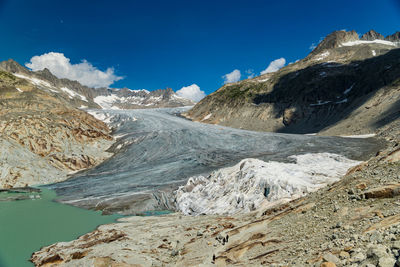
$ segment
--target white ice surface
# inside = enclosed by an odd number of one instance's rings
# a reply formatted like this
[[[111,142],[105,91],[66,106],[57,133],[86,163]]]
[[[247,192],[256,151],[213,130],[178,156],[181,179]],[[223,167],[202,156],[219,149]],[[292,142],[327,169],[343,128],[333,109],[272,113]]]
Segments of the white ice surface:
[[[397,44],[393,42],[389,41],[376,39],[377,40],[369,41],[360,40],[347,42],[341,44],[341,46],[351,46],[365,44],[382,44],[392,46],[397,46]]]
[[[43,80],[35,78],[31,77],[33,78],[20,74],[14,73],[13,75],[20,78],[28,80],[34,84],[37,85],[45,86],[50,87],[52,87],[49,83]]]
[[[375,136],[377,134],[372,133],[372,134],[356,135],[343,136],[341,137],[352,138],[370,138]]]
[[[325,153],[299,155],[289,157],[297,163],[267,162],[250,158],[242,160],[234,166],[221,169],[213,172],[208,178],[201,176],[191,177],[185,186],[181,186],[176,192],[177,208],[187,215],[212,214],[233,214],[241,212],[248,212],[257,209],[262,204],[272,204],[276,202],[288,201],[302,196],[317,189],[339,180],[350,168],[360,163],[335,154]]]
[[[97,119],[102,121],[107,124],[111,124],[112,123],[114,118],[117,115],[107,112],[102,112],[93,110],[89,110],[88,113]],[[127,120],[131,121],[135,121],[138,120],[134,117],[133,116],[125,118],[125,122]]]
[[[70,89],[65,87],[61,87],[60,89],[66,93],[67,93],[70,99],[74,98],[75,97],[80,97],[81,99],[82,100],[88,102],[87,98],[85,96],[81,95]]]
[[[147,98],[139,96],[120,97],[114,94],[109,94],[111,95],[103,96],[98,96],[94,98],[94,102],[96,103],[104,109],[120,109],[114,105],[117,103],[127,103],[131,104],[148,106],[152,106],[157,104],[163,100],[162,96],[155,97],[153,96]],[[150,93],[148,91],[143,89],[144,90],[135,90],[138,91],[142,91],[148,93],[146,94]],[[181,98],[179,96],[175,96],[175,99]]]
[[[212,113],[211,113],[207,115],[201,120],[203,121],[209,119],[212,115]]]
[[[330,55],[330,53],[331,52],[327,51],[323,53],[322,53],[316,56],[319,56],[314,59],[317,61],[318,61],[322,60]]]

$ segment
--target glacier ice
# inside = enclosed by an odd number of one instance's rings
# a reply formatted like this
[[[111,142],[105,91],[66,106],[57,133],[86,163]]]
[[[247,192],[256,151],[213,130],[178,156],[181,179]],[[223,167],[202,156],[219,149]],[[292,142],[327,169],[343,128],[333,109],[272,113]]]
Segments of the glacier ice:
[[[213,172],[209,177],[197,176],[189,178],[187,184],[179,188],[176,192],[177,208],[186,215],[213,214],[232,214],[240,212],[248,212],[256,209],[265,202],[269,204],[295,199],[324,186],[339,180],[349,168],[361,163],[339,155],[328,153],[313,153],[301,155],[289,156],[297,162],[289,163],[270,161],[266,162],[258,159],[250,158],[241,161],[232,167],[223,168]]]

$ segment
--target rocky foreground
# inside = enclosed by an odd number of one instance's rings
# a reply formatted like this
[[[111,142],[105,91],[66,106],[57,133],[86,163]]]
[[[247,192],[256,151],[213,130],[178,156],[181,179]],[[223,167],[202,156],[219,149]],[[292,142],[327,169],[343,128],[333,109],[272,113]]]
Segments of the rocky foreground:
[[[31,259],[36,266],[220,266],[382,266],[392,266],[399,264],[400,238],[400,142],[399,134],[400,124],[397,120],[377,134],[389,142],[387,148],[379,152],[377,156],[353,168],[339,181],[304,197],[272,207],[262,208],[250,213],[228,216],[213,215],[197,216],[184,216],[178,213],[155,217],[132,217],[121,219],[119,223],[104,225],[72,242],[61,242],[44,248],[33,254]]]

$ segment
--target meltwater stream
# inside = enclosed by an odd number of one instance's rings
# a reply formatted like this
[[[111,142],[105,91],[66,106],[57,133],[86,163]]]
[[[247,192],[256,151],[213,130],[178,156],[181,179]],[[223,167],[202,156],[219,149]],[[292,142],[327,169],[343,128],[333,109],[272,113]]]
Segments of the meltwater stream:
[[[228,166],[232,166],[244,158],[257,158],[267,161],[288,161],[288,156],[309,153],[328,152],[342,155],[352,159],[362,160],[368,158],[378,150],[381,145],[376,139],[362,139],[331,137],[325,137],[255,132],[189,121],[176,115],[185,109],[178,108],[174,109],[130,110],[91,110],[92,113],[108,122],[115,130],[114,134],[119,137],[117,142],[111,148],[115,155],[95,168],[76,174],[69,180],[48,186],[57,192],[59,201],[86,208],[102,210],[106,213],[116,212],[124,214],[135,214],[148,211],[174,209],[171,192],[186,181],[189,177],[201,174],[206,174],[215,169]]]

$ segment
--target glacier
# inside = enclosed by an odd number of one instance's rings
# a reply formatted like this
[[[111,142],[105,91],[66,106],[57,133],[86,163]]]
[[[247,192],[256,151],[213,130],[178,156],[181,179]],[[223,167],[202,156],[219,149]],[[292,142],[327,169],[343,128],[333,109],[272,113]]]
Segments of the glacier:
[[[177,204],[175,192],[180,186],[185,185],[190,177],[202,176],[207,177],[212,172],[222,168],[234,166],[243,159],[250,158],[261,160],[265,162],[294,163],[301,159],[301,155],[321,153],[329,153],[339,155],[354,160],[364,160],[375,154],[382,145],[377,139],[363,139],[255,132],[190,121],[178,115],[191,107],[180,108],[121,110],[87,110],[92,114],[108,123],[112,129],[116,141],[108,150],[115,155],[101,164],[91,169],[73,174],[67,181],[46,186],[58,194],[58,201],[85,208],[101,210],[105,213],[136,214],[154,210],[177,210]]]
[[[207,177],[201,176],[191,177],[185,186],[181,186],[176,192],[177,209],[186,215],[215,214],[221,214],[225,215],[252,211],[263,205],[271,206],[276,203],[286,202],[305,195],[329,184],[337,181],[346,173],[348,169],[360,163],[360,161],[351,160],[339,155],[328,153],[315,153],[309,154],[289,156],[297,162],[285,163],[273,161],[265,162],[258,159],[245,159],[232,167],[223,168],[213,172]]]

